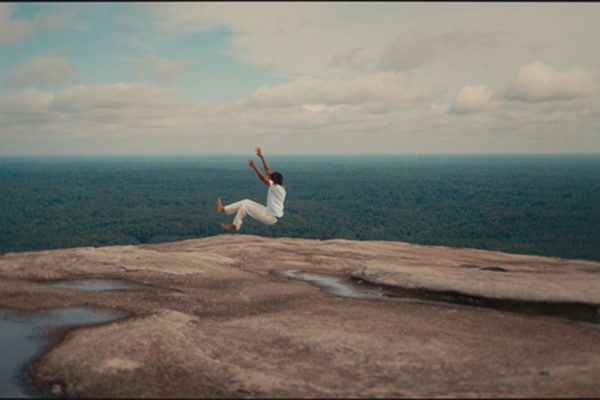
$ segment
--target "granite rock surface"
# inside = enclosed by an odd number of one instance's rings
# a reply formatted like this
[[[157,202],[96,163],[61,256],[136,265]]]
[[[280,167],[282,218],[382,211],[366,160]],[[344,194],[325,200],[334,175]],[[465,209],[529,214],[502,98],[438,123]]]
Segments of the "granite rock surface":
[[[68,330],[31,364],[30,377],[35,384],[66,396],[123,397],[567,397],[600,397],[600,326],[595,322],[525,312],[409,297],[411,292],[448,293],[503,301],[555,305],[578,305],[594,312],[600,305],[600,263],[466,249],[415,245],[399,242],[268,238],[239,234],[226,234],[208,238],[150,245],[66,249],[26,253],[11,253],[0,257],[0,307],[26,312],[54,308],[88,306],[122,311],[127,317],[113,322]],[[276,272],[294,270],[340,278],[340,282],[382,291],[407,290],[408,296],[356,299],[342,298],[309,283],[288,279]],[[53,287],[47,283],[79,279],[118,279],[138,284],[131,289],[95,292]]]

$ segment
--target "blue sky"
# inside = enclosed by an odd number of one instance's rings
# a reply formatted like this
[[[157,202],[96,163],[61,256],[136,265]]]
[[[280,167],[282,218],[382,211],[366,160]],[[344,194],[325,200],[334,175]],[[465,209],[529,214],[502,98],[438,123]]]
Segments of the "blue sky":
[[[50,55],[66,57],[78,75],[81,84],[103,83],[108,84],[120,81],[152,83],[164,87],[176,87],[192,100],[235,100],[249,96],[255,88],[264,83],[275,84],[283,80],[260,72],[255,66],[242,62],[228,49],[232,31],[225,26],[183,36],[168,35],[155,30],[152,21],[147,17],[134,15],[144,10],[137,3],[104,3],[74,3],[73,4],[39,3],[12,4],[13,17],[29,20],[41,15],[67,15],[73,13],[72,20],[57,28],[43,29],[32,39],[5,45],[1,72],[5,77],[18,65],[35,56]],[[167,59],[190,61],[190,67],[170,79],[156,79],[150,67],[129,74],[127,65],[134,60],[143,58],[149,51]],[[2,83],[3,92],[14,90],[6,78]]]
[[[600,4],[570,3],[226,3],[0,3],[0,154],[245,154],[258,145],[271,152],[283,154],[600,153],[600,54],[598,48]]]

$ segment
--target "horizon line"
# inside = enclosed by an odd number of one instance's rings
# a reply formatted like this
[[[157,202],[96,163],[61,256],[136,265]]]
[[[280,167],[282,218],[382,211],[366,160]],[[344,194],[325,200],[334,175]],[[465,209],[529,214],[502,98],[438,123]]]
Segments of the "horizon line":
[[[336,157],[345,156],[369,157],[412,156],[600,156],[600,152],[565,152],[531,153],[514,153],[504,152],[502,153],[269,153],[269,156],[274,157],[286,156],[287,157]],[[0,154],[0,158],[12,158],[25,157],[30,158],[43,157],[56,158],[61,157],[65,158],[74,157],[90,158],[95,157],[197,157],[230,157],[237,156],[254,155],[254,152],[250,153],[159,153],[137,154]]]

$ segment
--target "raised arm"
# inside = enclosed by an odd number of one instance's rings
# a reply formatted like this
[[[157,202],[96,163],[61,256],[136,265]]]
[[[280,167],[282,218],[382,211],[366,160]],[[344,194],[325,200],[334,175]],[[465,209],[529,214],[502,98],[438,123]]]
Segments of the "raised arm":
[[[248,164],[256,173],[261,180],[265,185],[269,185],[269,179],[265,177],[259,169],[258,169],[253,160],[248,160]]]
[[[256,151],[256,153],[259,157],[261,159],[263,167],[266,173],[270,176],[272,172],[272,171],[267,163],[261,150],[260,147],[257,147],[255,151]]]

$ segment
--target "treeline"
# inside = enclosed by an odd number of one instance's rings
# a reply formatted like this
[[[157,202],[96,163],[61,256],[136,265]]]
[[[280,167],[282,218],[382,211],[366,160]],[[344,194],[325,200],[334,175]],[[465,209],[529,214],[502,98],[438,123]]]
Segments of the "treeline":
[[[284,218],[270,228],[248,218],[243,233],[267,236],[322,239],[339,238],[363,240],[397,240],[415,243],[467,247],[571,258],[600,260],[600,157],[532,156],[389,156],[385,157],[271,157],[272,167],[282,173],[288,194]],[[216,198],[220,195],[225,203],[248,197],[265,204],[266,189],[246,165],[246,157],[204,158],[12,159],[0,159],[0,253],[81,246],[153,243],[203,237],[223,233],[219,223],[229,219],[216,212]]]

